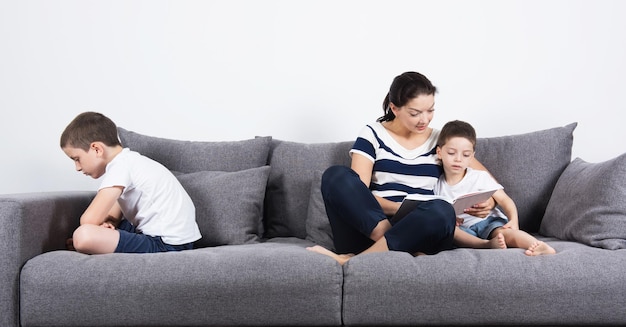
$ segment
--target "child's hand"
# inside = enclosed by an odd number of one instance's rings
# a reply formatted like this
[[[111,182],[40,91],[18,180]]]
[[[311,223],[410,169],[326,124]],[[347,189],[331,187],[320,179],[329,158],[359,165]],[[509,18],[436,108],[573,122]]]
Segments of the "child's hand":
[[[516,221],[510,221],[501,228],[503,228],[517,230],[519,230],[519,227]]]
[[[462,218],[456,217],[456,227],[459,227],[464,222],[464,218]]]
[[[482,203],[476,204],[474,205],[470,208],[464,209],[464,213],[466,213],[476,217],[482,218],[486,218],[491,212],[491,211],[495,206],[495,201],[493,198],[489,198],[489,199]]]
[[[113,224],[107,221],[108,222],[104,222],[99,226],[115,230],[116,228]]]

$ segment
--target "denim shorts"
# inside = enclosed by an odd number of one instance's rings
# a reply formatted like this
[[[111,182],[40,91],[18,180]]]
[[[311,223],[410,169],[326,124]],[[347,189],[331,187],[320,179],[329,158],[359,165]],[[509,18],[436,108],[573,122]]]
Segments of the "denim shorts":
[[[500,217],[493,216],[489,216],[483,220],[469,227],[459,227],[464,231],[470,234],[478,237],[482,239],[488,239],[492,231],[497,228],[503,226],[508,223],[508,219]]]
[[[173,251],[189,250],[193,248],[193,243],[188,243],[180,245],[171,245],[163,242],[160,236],[151,236],[143,234],[137,232],[132,224],[125,219],[120,222],[118,229],[120,236],[118,244],[115,250],[116,253],[151,253]]]

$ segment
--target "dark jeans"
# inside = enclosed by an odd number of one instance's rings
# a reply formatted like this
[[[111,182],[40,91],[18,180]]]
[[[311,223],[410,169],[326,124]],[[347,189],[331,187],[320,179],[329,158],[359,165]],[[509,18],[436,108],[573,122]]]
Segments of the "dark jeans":
[[[388,219],[374,196],[352,169],[344,166],[332,166],[325,171],[322,177],[321,188],[322,194],[332,230],[336,253],[351,253],[358,254],[371,246],[375,242],[369,238],[374,229],[381,220]],[[388,249],[412,253],[419,252],[430,254],[452,248],[454,231],[456,222],[454,210],[448,202],[441,200],[426,201],[419,205],[408,215],[394,225],[385,233]]]

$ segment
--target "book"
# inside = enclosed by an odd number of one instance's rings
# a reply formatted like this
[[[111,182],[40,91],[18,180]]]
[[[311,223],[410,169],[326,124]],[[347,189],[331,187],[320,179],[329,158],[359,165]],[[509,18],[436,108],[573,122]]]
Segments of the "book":
[[[400,207],[396,213],[391,219],[392,224],[398,222],[414,209],[420,202],[428,201],[436,199],[442,199],[452,204],[456,215],[464,214],[464,209],[469,208],[476,204],[484,202],[490,198],[498,189],[491,189],[482,191],[474,192],[462,195],[454,199],[441,195],[410,194],[406,196],[402,202]]]

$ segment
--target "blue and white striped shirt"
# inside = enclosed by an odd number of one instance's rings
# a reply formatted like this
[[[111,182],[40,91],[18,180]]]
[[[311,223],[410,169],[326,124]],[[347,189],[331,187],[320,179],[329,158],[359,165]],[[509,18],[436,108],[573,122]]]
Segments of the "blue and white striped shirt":
[[[379,122],[366,126],[362,129],[350,152],[352,154],[356,153],[362,155],[371,160],[374,164],[370,187],[373,194],[393,201],[400,202],[408,194],[418,193],[423,194],[434,194],[433,190],[442,172],[441,168],[437,161],[436,152],[436,146],[439,130],[433,129],[431,134],[424,144],[414,149],[406,149],[395,140]]]

